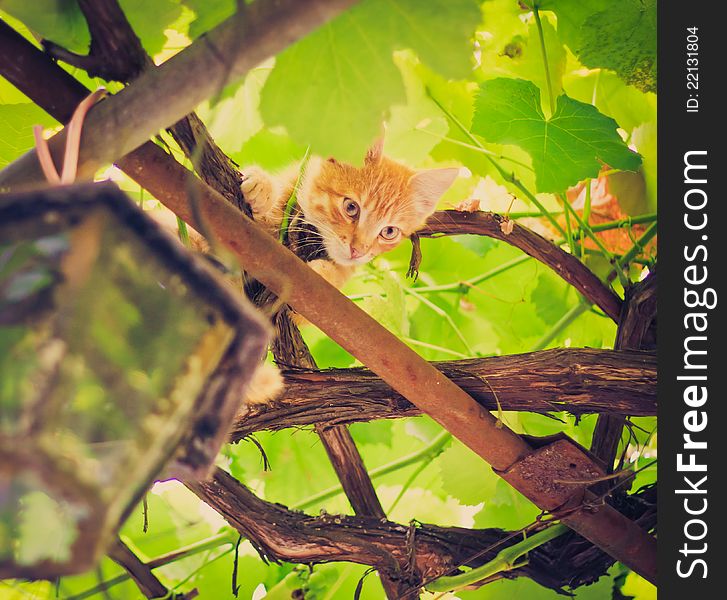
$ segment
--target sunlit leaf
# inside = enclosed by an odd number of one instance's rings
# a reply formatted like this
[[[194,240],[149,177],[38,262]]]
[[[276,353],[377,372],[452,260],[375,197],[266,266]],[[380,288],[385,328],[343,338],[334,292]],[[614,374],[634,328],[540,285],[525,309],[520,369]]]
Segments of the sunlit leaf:
[[[0,169],[11,162],[33,147],[35,143],[32,128],[35,125],[51,126],[55,121],[35,104],[29,103],[21,104],[0,104]]]
[[[303,144],[310,144],[314,152],[360,162],[366,147],[378,133],[386,112],[392,104],[403,103],[405,96],[401,77],[392,59],[393,49],[412,48],[422,60],[447,76],[460,77],[467,74],[472,60],[470,38],[480,18],[479,6],[471,0],[420,2],[416,0],[369,0],[354,7],[282,53],[263,90],[261,103],[263,119],[269,125],[284,125],[294,139]]]
[[[559,192],[587,177],[595,177],[605,163],[614,169],[637,170],[641,161],[639,155],[630,150],[616,132],[618,125],[614,120],[602,114],[591,105],[579,102],[564,95],[558,96],[556,112],[547,120],[540,105],[540,92],[534,84],[525,80],[501,78],[481,83],[472,129],[488,141],[518,145],[531,155],[539,192]]]

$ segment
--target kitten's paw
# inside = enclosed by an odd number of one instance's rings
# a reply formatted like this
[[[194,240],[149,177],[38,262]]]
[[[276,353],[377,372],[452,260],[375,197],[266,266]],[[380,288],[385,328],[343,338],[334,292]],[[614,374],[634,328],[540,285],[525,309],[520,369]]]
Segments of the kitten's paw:
[[[271,209],[273,204],[274,196],[273,183],[271,177],[262,169],[253,165],[243,170],[241,188],[246,201],[249,203],[255,216],[265,216]]]
[[[321,259],[316,259],[307,263],[307,265],[335,287],[339,289],[342,287],[355,271],[356,267],[352,266],[343,265],[336,263],[331,260]]]
[[[254,373],[246,391],[244,400],[246,404],[266,404],[271,402],[277,398],[282,392],[284,388],[284,384],[282,376],[279,370],[276,366],[269,363],[262,363]]]

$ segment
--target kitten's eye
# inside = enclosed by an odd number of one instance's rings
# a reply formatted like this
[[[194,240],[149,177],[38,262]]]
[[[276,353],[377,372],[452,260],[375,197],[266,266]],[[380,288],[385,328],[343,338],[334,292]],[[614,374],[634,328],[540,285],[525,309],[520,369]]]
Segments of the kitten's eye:
[[[392,226],[385,226],[381,231],[379,235],[385,240],[390,241],[395,239],[399,235],[400,231],[398,227]]]
[[[360,210],[359,204],[355,201],[350,198],[345,197],[343,201],[343,209],[346,214],[353,219],[355,219],[359,216]]]

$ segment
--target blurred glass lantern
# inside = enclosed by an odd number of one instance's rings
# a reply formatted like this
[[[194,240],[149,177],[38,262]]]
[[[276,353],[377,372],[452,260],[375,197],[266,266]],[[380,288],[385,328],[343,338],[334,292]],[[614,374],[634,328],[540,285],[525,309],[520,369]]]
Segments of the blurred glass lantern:
[[[164,476],[199,477],[205,475],[225,438],[228,427],[242,400],[242,392],[264,353],[269,329],[251,306],[235,296],[202,259],[191,254],[153,222],[112,184],[89,184],[0,196],[0,577],[50,578],[91,568],[125,518],[157,477]]]

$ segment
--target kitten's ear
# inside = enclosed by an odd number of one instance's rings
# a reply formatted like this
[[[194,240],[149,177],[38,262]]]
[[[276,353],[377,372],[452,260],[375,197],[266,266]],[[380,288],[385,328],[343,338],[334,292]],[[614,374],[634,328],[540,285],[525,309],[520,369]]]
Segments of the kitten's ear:
[[[376,164],[382,159],[385,134],[385,127],[382,123],[380,135],[368,150],[365,156],[365,164]]]
[[[443,168],[421,171],[416,173],[410,178],[409,183],[412,197],[416,204],[418,210],[423,216],[428,217],[434,212],[437,203],[439,199],[452,184],[456,178],[459,172],[459,168]]]

